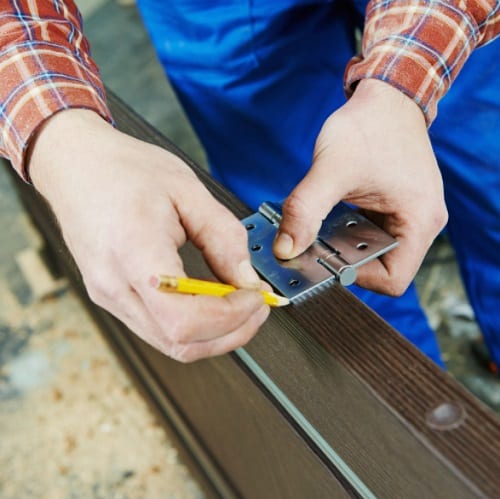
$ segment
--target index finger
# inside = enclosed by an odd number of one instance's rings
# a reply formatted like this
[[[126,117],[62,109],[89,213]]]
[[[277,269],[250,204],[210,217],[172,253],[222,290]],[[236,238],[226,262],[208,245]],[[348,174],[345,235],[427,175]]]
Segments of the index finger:
[[[408,227],[405,231],[401,232],[397,237],[399,244],[396,248],[377,259],[370,262],[364,265],[358,269],[358,277],[355,284],[373,291],[393,296],[401,296],[410,284],[415,276],[434,238],[429,235],[425,235],[419,230]]]

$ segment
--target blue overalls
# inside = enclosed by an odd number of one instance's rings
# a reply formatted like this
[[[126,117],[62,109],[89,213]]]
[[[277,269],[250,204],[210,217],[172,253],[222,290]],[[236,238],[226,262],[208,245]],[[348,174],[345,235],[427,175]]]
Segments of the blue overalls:
[[[194,128],[205,147],[213,175],[253,209],[266,200],[276,201],[285,198],[308,170],[316,137],[325,119],[345,101],[342,85],[344,69],[355,50],[354,29],[362,26],[366,0],[218,0],[139,0],[139,7],[160,59]],[[449,216],[448,233],[456,251],[466,289],[493,359],[500,365],[500,97],[500,40],[474,52],[451,90],[439,105],[439,116],[431,128],[430,134],[444,179]],[[438,364],[443,365],[435,335],[429,326],[413,284],[402,297],[394,299],[354,287],[352,291]]]

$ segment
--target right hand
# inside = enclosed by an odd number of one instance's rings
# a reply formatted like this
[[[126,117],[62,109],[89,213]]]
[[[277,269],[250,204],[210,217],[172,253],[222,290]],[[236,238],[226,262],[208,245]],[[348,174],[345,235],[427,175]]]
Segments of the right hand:
[[[116,130],[93,112],[84,110],[66,110],[48,120],[32,145],[28,168],[34,185],[49,202],[59,222],[65,240],[79,268],[91,299],[114,315],[145,341],[172,358],[185,362],[225,353],[247,344],[270,313],[257,290],[262,284],[250,264],[245,228],[230,212],[213,198],[193,172],[181,159],[161,148],[135,139]],[[153,274],[185,275],[178,248],[190,239],[201,251],[215,275],[224,282],[252,290],[239,290],[223,298],[158,293],[148,282]]]
[[[289,259],[304,251],[315,239],[323,220],[337,203],[342,200],[355,205],[398,240],[399,247],[360,267],[356,284],[374,291],[394,296],[403,294],[413,279],[428,249],[448,220],[441,175],[429,138],[423,113],[417,104],[391,85],[374,79],[367,79],[360,82],[350,100],[330,116],[323,125],[317,140],[311,169],[283,204],[283,217],[274,250],[278,258]]]

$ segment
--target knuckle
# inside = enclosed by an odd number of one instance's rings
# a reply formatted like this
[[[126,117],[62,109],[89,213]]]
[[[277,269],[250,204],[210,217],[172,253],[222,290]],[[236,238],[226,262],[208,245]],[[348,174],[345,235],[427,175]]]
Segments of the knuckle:
[[[242,300],[233,300],[234,297],[230,297],[226,300],[222,300],[218,307],[216,314],[212,314],[214,322],[213,323],[214,329],[221,331],[231,331],[238,327],[250,314],[249,304]]]
[[[235,345],[233,349],[235,349],[240,348],[245,346],[252,340],[254,336],[256,331],[251,330],[241,338],[239,342]]]
[[[433,236],[444,228],[447,223],[448,219],[448,212],[446,206],[444,202],[438,204],[430,205],[428,210],[425,213],[426,226],[433,234]]]
[[[87,293],[91,301],[95,304],[101,306],[103,306],[104,302],[103,298],[96,289],[88,285],[86,285]]]
[[[390,275],[386,277],[378,279],[378,285],[374,286],[374,290],[382,293],[390,297],[396,298],[402,296],[405,292],[409,284],[406,280],[400,278],[396,279]]]
[[[150,276],[144,273],[137,275],[136,273],[132,273],[128,278],[129,284],[132,289],[135,290],[141,294],[142,290],[150,286],[149,282]]]
[[[236,308],[234,296],[229,295],[221,299],[205,300],[199,302],[197,311],[201,316],[209,318],[211,329],[218,330],[225,324],[232,311]]]
[[[248,235],[246,228],[241,222],[235,219],[228,217],[228,218],[215,221],[207,227],[209,231],[208,237],[211,239],[212,248],[222,254],[228,254],[229,251],[235,251],[235,249],[246,248],[247,245]]]
[[[283,205],[283,211],[289,218],[294,219],[302,219],[307,217],[309,211],[308,206],[304,199],[298,194],[294,192],[286,199]]]
[[[217,314],[217,323],[220,328],[224,324],[232,322],[234,318],[239,316],[244,313],[244,305],[239,302],[234,303],[233,301],[227,300],[222,300],[218,307]]]
[[[401,281],[393,281],[388,284],[387,289],[387,294],[392,297],[398,297],[402,296],[405,292],[409,284],[405,282]]]
[[[239,222],[235,222],[237,223],[231,224],[230,230],[230,234],[233,239],[234,237],[234,240],[246,242],[248,237],[248,234],[246,228]]]
[[[395,298],[402,296],[406,288],[401,285],[395,284],[388,287],[386,293],[389,296]]]
[[[192,334],[188,327],[181,321],[177,320],[170,324],[169,329],[168,336],[170,341],[176,346],[180,348],[185,347],[187,343],[191,341]]]
[[[84,278],[85,285],[90,299],[95,303],[99,305],[105,302],[117,301],[121,298],[122,292],[121,287],[116,284],[111,280],[98,273],[94,273]]]
[[[217,224],[218,233],[222,232],[226,241],[230,239],[233,240],[241,240],[246,241],[247,237],[247,232],[243,224],[232,216],[232,214],[221,224]]]
[[[190,348],[186,345],[175,344],[171,347],[169,355],[172,359],[184,364],[190,363],[195,360],[191,354]]]
[[[435,225],[438,231],[445,227],[448,221],[448,213],[447,209],[445,205],[443,205],[437,211],[434,218]]]

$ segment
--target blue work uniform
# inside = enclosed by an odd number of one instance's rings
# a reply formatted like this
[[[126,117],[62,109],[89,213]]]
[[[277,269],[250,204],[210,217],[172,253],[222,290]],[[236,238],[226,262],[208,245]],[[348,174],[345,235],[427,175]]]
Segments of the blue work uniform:
[[[286,197],[306,173],[310,166],[315,140],[325,119],[344,103],[343,74],[347,63],[355,52],[355,28],[362,28],[366,0],[315,1],[311,0],[139,0],[138,4],[160,60],[194,128],[205,148],[213,175],[254,210],[264,200],[279,201]],[[500,47],[497,41],[474,52],[448,94],[440,103],[439,116],[429,132],[444,179],[446,199],[450,215],[448,233],[456,251],[465,285],[486,342],[496,363],[500,366],[500,255],[500,92],[499,81]],[[443,365],[437,340],[420,306],[415,288],[412,284],[401,298],[390,298],[352,286],[352,291],[439,365]]]

